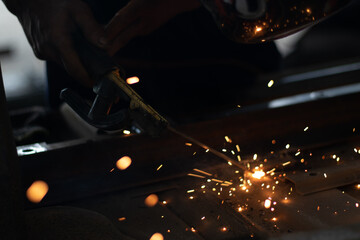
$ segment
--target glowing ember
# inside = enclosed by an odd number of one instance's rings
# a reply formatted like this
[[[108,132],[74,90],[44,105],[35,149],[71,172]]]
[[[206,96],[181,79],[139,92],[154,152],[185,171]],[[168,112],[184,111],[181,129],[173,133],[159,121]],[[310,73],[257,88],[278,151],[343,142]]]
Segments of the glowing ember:
[[[135,77],[131,77],[126,80],[126,81],[129,85],[137,83],[140,81],[138,77],[134,76]]]
[[[192,146],[192,143],[185,143],[186,146]]]
[[[264,207],[267,208],[267,209],[271,207],[271,200],[267,199],[266,199],[264,203]]]
[[[255,154],[253,156],[253,160],[256,160],[258,156],[259,155]]]
[[[187,193],[192,193],[196,191],[193,189],[189,190],[188,189]]]
[[[161,202],[165,205],[167,204],[167,201],[165,201]]]
[[[355,206],[358,208],[359,207],[359,203],[355,203]]]
[[[236,145],[236,148],[238,152],[240,152],[240,148],[239,145]]]
[[[201,219],[201,220],[205,220],[205,216],[204,215]]]
[[[194,232],[196,232],[196,229],[193,227],[191,227],[191,231]]]
[[[229,160],[228,163],[228,165],[232,166],[232,164]]]
[[[290,144],[288,144],[284,147],[287,149],[291,148],[290,147]]]
[[[273,86],[274,82],[275,81],[271,80],[268,82],[268,86],[269,88]],[[260,31],[261,31],[261,30],[260,29]]]
[[[213,175],[209,173],[199,169],[194,168],[196,169],[192,169],[195,171],[203,174],[208,176],[212,176]]]
[[[152,194],[147,197],[146,198],[144,202],[147,207],[153,207],[158,203],[159,199],[157,195],[156,194]]]
[[[257,178],[255,179],[260,179],[265,176],[265,171],[264,173],[261,169],[261,171],[255,171],[252,175],[252,177]]]
[[[156,233],[152,235],[150,239],[151,240],[164,240],[164,238],[162,234],[160,233]]]
[[[324,178],[327,178],[327,174],[325,172],[324,174]]]
[[[130,157],[129,156],[125,156],[121,158],[116,162],[116,167],[121,170],[125,170],[126,169],[131,165],[132,161]]]
[[[118,218],[118,221],[125,221],[126,219],[126,217],[122,217]]]
[[[305,126],[304,131],[306,131],[310,128],[308,127],[306,127]]]
[[[360,184],[357,184],[356,188],[357,186],[357,189],[360,189]]]
[[[273,216],[272,221],[277,221],[277,219],[278,218],[274,217]]]
[[[34,182],[33,182],[31,186],[27,189],[26,194],[28,200],[34,203],[39,203],[44,198],[47,193],[49,189],[48,185],[46,182],[39,180]]]

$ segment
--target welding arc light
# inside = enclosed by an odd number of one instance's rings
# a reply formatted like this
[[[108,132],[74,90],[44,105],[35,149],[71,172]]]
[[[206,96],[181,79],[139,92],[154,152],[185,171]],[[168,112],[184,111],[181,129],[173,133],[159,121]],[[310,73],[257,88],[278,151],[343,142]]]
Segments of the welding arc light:
[[[265,172],[261,171],[255,171],[252,175],[254,178],[259,179],[260,179],[265,176]]]

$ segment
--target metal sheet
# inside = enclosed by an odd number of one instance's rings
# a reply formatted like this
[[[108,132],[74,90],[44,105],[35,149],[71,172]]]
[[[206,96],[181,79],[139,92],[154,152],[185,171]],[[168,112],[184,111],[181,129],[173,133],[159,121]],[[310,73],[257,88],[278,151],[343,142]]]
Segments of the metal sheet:
[[[326,190],[351,184],[356,183],[360,178],[360,162],[353,162],[349,163],[345,163],[340,165],[334,166],[327,166],[323,168],[319,169],[314,169],[308,172],[296,172],[293,174],[288,174],[287,179],[294,183],[296,191],[301,194],[304,195]]]

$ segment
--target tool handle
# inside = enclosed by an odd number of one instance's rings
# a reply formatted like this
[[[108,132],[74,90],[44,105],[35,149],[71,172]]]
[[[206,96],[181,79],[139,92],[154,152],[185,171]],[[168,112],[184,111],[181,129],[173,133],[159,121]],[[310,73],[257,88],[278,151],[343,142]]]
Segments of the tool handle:
[[[95,46],[85,39],[83,35],[79,32],[74,35],[75,48],[85,69],[89,74],[91,78],[97,82],[101,80],[103,76],[112,71],[119,68],[121,74],[123,74],[122,70],[108,54],[103,50]]]

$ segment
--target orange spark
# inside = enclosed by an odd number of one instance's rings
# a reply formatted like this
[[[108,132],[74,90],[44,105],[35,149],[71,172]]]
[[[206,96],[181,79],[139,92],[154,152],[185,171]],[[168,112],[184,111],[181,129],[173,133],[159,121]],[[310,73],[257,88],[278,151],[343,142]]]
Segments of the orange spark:
[[[144,202],[147,207],[153,207],[158,203],[159,199],[157,195],[155,194],[151,194],[147,197],[146,198]]]
[[[226,142],[231,143],[232,143],[232,140],[227,136],[225,136],[225,138]]]
[[[228,231],[227,227],[223,227],[220,229],[223,233],[224,232]]]
[[[39,203],[44,198],[47,193],[49,189],[48,185],[46,182],[39,180],[34,182],[33,182],[29,188],[27,189],[26,194],[28,200],[34,203]]]
[[[128,135],[132,133],[130,131],[125,129],[124,131],[123,129],[123,134]]]
[[[199,178],[205,178],[205,177],[200,175],[189,173],[186,175]]]
[[[271,200],[267,199],[266,199],[264,203],[264,207],[267,208],[267,209],[271,207]]]
[[[129,83],[129,85],[138,83],[140,81],[138,77],[134,76],[134,77],[127,78],[127,80],[126,81],[128,85]]]
[[[116,167],[121,170],[125,170],[126,169],[131,165],[132,161],[130,157],[128,156],[124,156],[120,158],[116,163]]]
[[[268,83],[268,87],[271,88],[274,84],[274,80],[270,80]]]
[[[155,233],[151,236],[150,240],[164,240],[164,238],[162,234],[160,233]]]

